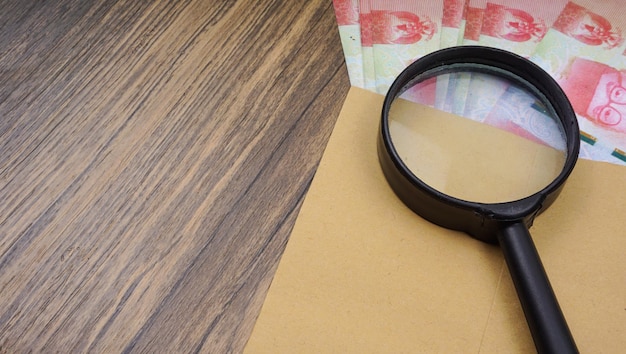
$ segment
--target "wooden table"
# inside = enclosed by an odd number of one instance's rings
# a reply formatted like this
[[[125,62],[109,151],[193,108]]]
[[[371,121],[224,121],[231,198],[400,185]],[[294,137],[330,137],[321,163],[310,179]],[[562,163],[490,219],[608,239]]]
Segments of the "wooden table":
[[[246,1],[186,0],[175,1],[91,0],[0,0],[0,241],[0,353],[29,352],[240,352],[246,343],[304,197],[349,86],[331,1],[316,0]]]

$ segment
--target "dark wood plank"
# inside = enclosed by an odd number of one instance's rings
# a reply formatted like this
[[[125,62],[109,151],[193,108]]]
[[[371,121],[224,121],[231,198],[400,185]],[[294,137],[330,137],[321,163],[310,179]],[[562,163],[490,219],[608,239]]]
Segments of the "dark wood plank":
[[[121,351],[176,352],[240,352],[249,336],[274,271],[349,85],[330,1],[149,1],[61,0],[57,2],[0,0],[0,133],[0,309],[0,352],[117,352]]]

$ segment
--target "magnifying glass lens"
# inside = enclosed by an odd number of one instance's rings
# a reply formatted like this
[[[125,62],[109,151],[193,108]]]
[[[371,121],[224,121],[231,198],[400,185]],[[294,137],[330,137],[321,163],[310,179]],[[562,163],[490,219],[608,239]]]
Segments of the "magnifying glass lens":
[[[567,155],[567,139],[561,121],[548,101],[539,91],[522,79],[499,69],[473,64],[456,64],[426,71],[403,87],[393,101],[389,111],[389,133],[393,147],[399,158],[414,175],[428,186],[446,195],[469,202],[496,203],[515,201],[537,193],[555,180],[564,168]],[[441,95],[438,85],[446,85],[445,97],[437,97],[437,105],[422,104],[429,93]]]

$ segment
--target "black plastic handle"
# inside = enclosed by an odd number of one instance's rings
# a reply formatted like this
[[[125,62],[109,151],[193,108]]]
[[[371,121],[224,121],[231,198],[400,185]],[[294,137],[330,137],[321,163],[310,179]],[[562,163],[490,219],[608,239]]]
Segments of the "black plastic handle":
[[[539,353],[578,353],[576,345],[564,317],[540,259],[527,227],[522,221],[505,225],[499,230],[498,239],[525,315],[536,348]]]

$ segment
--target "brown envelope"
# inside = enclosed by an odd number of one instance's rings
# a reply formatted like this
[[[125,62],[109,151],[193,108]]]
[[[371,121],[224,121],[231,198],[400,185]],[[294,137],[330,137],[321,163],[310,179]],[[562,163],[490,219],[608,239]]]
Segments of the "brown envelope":
[[[481,352],[533,352],[534,347],[511,280],[499,248],[475,240],[464,234],[444,229],[425,221],[405,207],[388,186],[378,164],[376,142],[382,96],[353,87],[346,100],[314,180],[307,196],[247,347],[247,353],[324,353]],[[557,201],[535,220],[531,233],[579,349],[583,352],[621,352],[626,346],[626,167],[580,160]]]

